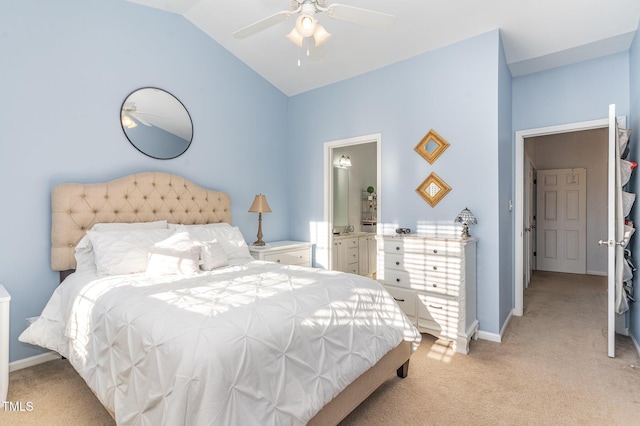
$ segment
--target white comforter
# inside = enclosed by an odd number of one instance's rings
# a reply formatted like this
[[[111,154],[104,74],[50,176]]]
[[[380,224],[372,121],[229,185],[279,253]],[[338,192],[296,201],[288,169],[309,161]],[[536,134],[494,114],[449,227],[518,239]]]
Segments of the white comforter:
[[[55,350],[67,358],[94,391],[103,404],[114,411],[118,425],[273,425],[304,424],[343,389],[404,339],[419,344],[421,336],[377,281],[350,274],[254,261],[189,277],[167,276],[152,279],[142,274],[97,278],[92,274],[73,274],[59,286],[39,318],[20,337],[21,341]]]

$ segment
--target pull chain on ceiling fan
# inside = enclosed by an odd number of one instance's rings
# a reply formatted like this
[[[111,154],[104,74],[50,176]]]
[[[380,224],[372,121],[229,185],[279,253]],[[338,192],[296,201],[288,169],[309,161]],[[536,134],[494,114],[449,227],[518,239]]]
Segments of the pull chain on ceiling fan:
[[[386,29],[395,24],[396,17],[390,14],[339,4],[327,5],[328,0],[290,0],[291,10],[281,11],[247,26],[233,33],[234,38],[243,39],[262,31],[288,19],[293,15],[299,14],[294,27],[286,37],[301,48],[305,39],[313,37],[313,43],[317,47],[326,42],[331,36],[319,22],[313,16],[318,13],[325,13],[330,18],[382,30]]]

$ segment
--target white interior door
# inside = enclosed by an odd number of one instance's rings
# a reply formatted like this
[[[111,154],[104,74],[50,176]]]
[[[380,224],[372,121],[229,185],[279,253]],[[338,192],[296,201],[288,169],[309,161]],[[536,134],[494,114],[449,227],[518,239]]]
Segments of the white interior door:
[[[617,132],[616,125],[615,105],[609,105],[609,112],[608,169],[607,174],[607,205],[608,209],[607,220],[608,225],[607,228],[607,241],[600,241],[599,244],[607,247],[607,351],[609,357],[615,357],[615,296],[616,274],[616,255],[620,246],[615,242],[623,240],[616,238],[618,233],[623,231],[623,223],[618,224],[624,218],[617,218],[621,215],[617,200],[621,195],[621,188],[616,183],[616,166],[618,162]]]
[[[524,265],[523,269],[524,275],[524,287],[528,288],[530,282],[532,269],[534,268],[533,260],[534,244],[533,246],[534,231],[535,227],[533,217],[534,206],[533,199],[533,165],[528,155],[525,154],[524,199],[524,210],[525,214],[524,219],[524,256],[523,254]]]
[[[536,269],[557,272],[586,274],[586,169],[582,168],[571,169],[537,170],[537,205],[536,222],[537,226]]]

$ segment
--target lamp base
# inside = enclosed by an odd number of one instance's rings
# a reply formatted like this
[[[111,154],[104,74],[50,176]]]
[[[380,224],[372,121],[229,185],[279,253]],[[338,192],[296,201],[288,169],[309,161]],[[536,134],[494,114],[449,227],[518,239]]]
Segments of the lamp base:
[[[254,246],[265,246],[266,244],[265,242],[261,240],[258,240],[251,244]]]
[[[468,238],[470,237],[469,228],[467,224],[465,222],[463,225],[463,229],[461,234],[461,238]]]

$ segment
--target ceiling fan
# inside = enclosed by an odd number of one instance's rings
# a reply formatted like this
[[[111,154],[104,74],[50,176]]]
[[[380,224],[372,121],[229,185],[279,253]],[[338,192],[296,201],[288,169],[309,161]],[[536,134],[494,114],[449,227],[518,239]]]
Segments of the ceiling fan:
[[[316,47],[326,42],[331,36],[313,16],[318,13],[324,13],[331,18],[364,26],[377,29],[386,29],[395,24],[396,17],[393,15],[356,7],[338,4],[328,4],[328,0],[290,0],[291,9],[278,12],[234,32],[233,36],[238,39],[243,39],[262,31],[288,19],[292,16],[298,14],[295,26],[287,36],[289,40],[301,47],[305,38],[312,37]]]

